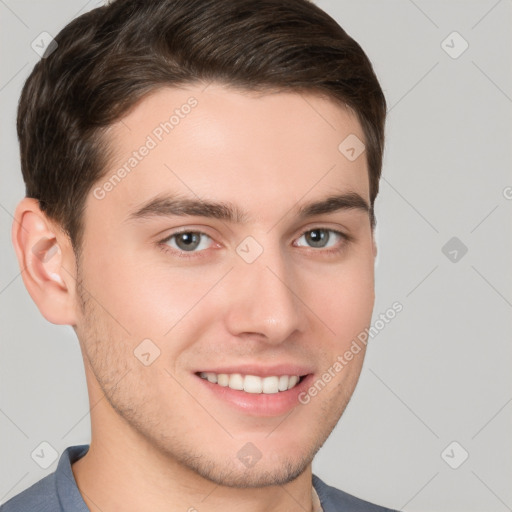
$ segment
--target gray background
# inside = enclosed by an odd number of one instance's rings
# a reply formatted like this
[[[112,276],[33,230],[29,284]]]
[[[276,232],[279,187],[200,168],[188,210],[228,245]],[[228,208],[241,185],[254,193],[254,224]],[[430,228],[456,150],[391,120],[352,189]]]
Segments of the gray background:
[[[512,383],[511,361],[512,303],[511,254],[512,185],[511,166],[512,55],[511,35],[511,0],[450,1],[404,0],[317,1],[329,13],[363,46],[373,63],[389,103],[386,150],[381,191],[377,203],[379,257],[377,262],[375,319],[398,300],[405,309],[371,341],[361,379],[349,407],[314,463],[314,471],[330,484],[374,502],[409,511],[512,511]],[[44,471],[32,460],[31,452],[46,440],[60,453],[69,445],[89,442],[89,417],[85,378],[78,343],[71,327],[51,325],[40,315],[24,287],[10,241],[11,214],[24,194],[15,131],[15,109],[22,85],[38,58],[30,44],[43,30],[54,35],[73,17],[94,7],[99,2],[0,0],[0,75],[2,180],[0,190],[0,314],[1,342],[0,459],[0,501],[5,501],[54,470],[56,462]],[[457,261],[441,251],[450,238],[458,237]],[[448,35],[456,31],[469,43],[468,49],[456,58],[449,56],[462,50],[462,39]],[[470,457],[455,470],[446,463],[459,464],[465,449]],[[442,457],[443,450],[455,440],[459,444]],[[461,257],[460,244],[466,245],[468,253]]]

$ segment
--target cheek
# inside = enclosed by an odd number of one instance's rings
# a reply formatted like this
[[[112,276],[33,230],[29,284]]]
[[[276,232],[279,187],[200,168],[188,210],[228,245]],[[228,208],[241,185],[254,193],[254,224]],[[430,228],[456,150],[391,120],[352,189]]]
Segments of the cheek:
[[[84,283],[98,305],[97,312],[102,318],[103,322],[115,338],[123,339],[129,355],[145,339],[151,339],[160,350],[162,357],[157,360],[157,365],[165,361],[169,365],[189,343],[199,338],[207,327],[215,322],[218,304],[209,300],[208,294],[218,280],[229,268],[214,267],[209,269],[189,266],[173,266],[154,259],[130,257],[130,251],[117,251],[113,248],[108,252],[104,250],[90,254],[85,270]]]
[[[312,280],[308,278],[306,282],[307,289],[304,293],[308,298],[307,302],[328,328],[327,332],[333,334],[332,339],[337,343],[350,343],[353,337],[363,330],[370,324],[374,303],[374,275],[373,260],[361,254],[361,258],[355,258],[326,272]]]
[[[87,288],[104,310],[109,322],[119,324],[129,333],[133,341],[148,338],[158,340],[173,338],[193,320],[200,316],[202,322],[195,322],[197,331],[219,320],[221,314],[230,303],[230,290],[224,289],[234,284],[231,277],[218,284],[223,275],[230,269],[232,263],[209,265],[170,264],[160,253],[136,257],[136,251],[119,243],[99,246],[86,254],[86,276]],[[370,244],[360,244],[338,263],[307,262],[290,258],[289,263],[293,280],[290,286],[303,302],[301,306],[314,324],[325,323],[325,334],[339,344],[341,339],[348,342],[370,323],[374,299],[374,275]],[[115,239],[104,234],[103,240]],[[93,242],[88,247],[95,247]]]

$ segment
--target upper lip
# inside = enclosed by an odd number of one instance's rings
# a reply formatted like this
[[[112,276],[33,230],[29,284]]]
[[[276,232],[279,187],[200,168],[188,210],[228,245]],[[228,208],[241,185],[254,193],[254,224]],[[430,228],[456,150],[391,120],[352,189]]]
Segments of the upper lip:
[[[298,364],[291,364],[287,363],[268,366],[264,366],[256,364],[243,364],[213,368],[209,367],[199,370],[194,373],[209,372],[219,374],[234,374],[251,375],[263,377],[274,376],[281,376],[285,375],[292,376],[303,376],[314,372],[310,366]]]

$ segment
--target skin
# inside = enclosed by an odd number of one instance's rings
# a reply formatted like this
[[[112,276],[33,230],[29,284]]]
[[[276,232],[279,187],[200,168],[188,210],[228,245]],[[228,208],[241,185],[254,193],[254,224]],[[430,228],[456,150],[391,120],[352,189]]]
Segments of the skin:
[[[365,156],[349,162],[337,147],[351,133],[364,140],[362,128],[352,111],[314,94],[239,92],[217,83],[178,89],[163,88],[144,98],[105,134],[113,152],[105,176],[110,177],[172,111],[193,96],[199,103],[128,175],[99,201],[90,191],[86,201],[83,251],[78,264],[67,236],[38,209],[37,201],[25,197],[16,208],[13,239],[27,289],[43,315],[52,323],[72,325],[77,333],[84,360],[90,402],[92,437],[89,452],[71,467],[89,510],[220,511],[235,505],[240,512],[311,510],[311,461],[342,415],[356,385],[364,358],[364,349],[307,405],[298,404],[285,416],[248,415],[205,393],[204,384],[194,373],[197,369],[249,363],[268,365],[283,361],[309,365],[318,379],[347,350],[356,335],[370,325],[374,301],[374,263],[376,249],[367,211],[348,209],[300,220],[296,212],[299,205],[337,193],[356,192],[369,203],[369,180]],[[129,223],[128,213],[163,191],[214,201],[230,201],[247,211],[251,219],[243,225],[204,217],[156,217]],[[181,227],[208,234],[190,259],[177,256],[176,240],[165,253],[157,243]],[[315,228],[334,229],[351,235],[350,242],[332,236],[329,248],[312,247],[303,233]],[[237,254],[236,247],[250,235],[264,248],[262,254],[250,265]],[[161,355],[147,367],[133,353],[143,339],[152,339]],[[249,469],[236,456],[247,442],[253,442],[263,457]]]

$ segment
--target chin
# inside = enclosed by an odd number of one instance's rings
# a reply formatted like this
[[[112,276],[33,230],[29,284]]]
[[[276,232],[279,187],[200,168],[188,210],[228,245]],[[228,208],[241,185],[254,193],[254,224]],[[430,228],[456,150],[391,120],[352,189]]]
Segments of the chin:
[[[209,461],[202,458],[187,461],[183,461],[187,467],[203,478],[221,486],[236,488],[259,488],[271,486],[284,485],[294,480],[306,470],[311,462],[312,458],[302,458],[297,460],[296,456],[294,459],[289,458],[280,462],[259,460],[251,467],[246,467],[240,461],[229,465],[224,461]]]
[[[312,435],[305,437],[299,436],[293,443],[282,441],[276,436],[276,442],[272,442],[272,436],[265,440],[243,443],[238,440],[233,440],[223,447],[204,446],[201,450],[183,444],[175,445],[171,448],[167,445],[167,454],[182,466],[187,468],[197,475],[217,485],[233,488],[259,488],[286,484],[296,479],[310,467],[314,457],[328,436],[327,432],[316,432],[317,435]],[[288,431],[288,442],[293,433]]]

